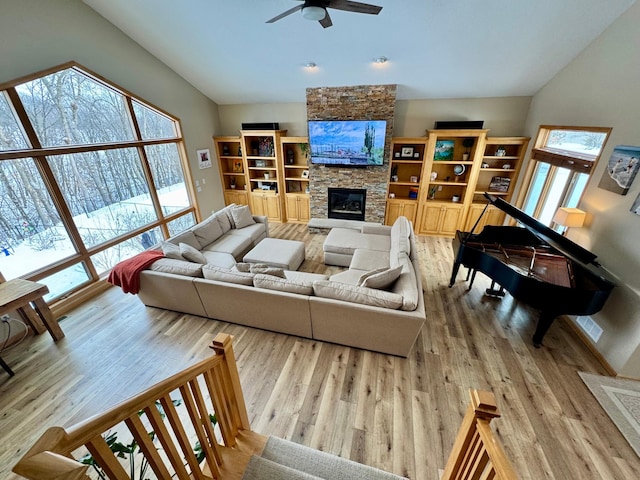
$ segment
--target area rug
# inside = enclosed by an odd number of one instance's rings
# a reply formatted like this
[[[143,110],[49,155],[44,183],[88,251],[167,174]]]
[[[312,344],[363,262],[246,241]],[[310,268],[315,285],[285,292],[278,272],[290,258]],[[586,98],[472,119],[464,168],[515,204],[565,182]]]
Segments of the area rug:
[[[591,374],[583,372],[578,372],[583,381],[637,454],[640,457],[640,381],[625,380]]]

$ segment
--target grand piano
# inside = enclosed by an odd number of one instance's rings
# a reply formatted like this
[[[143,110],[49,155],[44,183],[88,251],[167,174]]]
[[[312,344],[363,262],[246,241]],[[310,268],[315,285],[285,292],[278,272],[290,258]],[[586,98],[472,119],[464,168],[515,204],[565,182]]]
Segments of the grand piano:
[[[452,244],[455,258],[449,286],[453,287],[461,264],[469,269],[470,289],[477,271],[482,272],[493,281],[486,293],[492,296],[503,296],[505,289],[515,298],[541,311],[533,338],[534,345],[540,348],[544,336],[556,317],[566,314],[579,315],[589,315],[601,310],[615,285],[606,275],[593,254],[500,198],[484,193],[489,202],[515,219],[523,226],[487,226],[478,234],[472,233],[482,218],[482,214],[470,232],[457,231]]]

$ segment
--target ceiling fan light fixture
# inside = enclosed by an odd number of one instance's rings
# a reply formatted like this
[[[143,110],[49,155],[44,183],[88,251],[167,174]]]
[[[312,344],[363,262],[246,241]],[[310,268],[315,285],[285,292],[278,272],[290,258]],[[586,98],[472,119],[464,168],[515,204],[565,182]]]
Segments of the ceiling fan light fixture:
[[[317,64],[314,62],[312,61],[308,61],[304,66],[311,69],[316,68]]]
[[[326,14],[326,11],[324,7],[316,6],[307,6],[302,8],[302,14],[303,18],[314,21],[319,21],[325,18]]]
[[[381,56],[376,58],[375,57],[374,62],[377,64],[383,64],[387,62],[388,60],[388,58],[384,56]]]

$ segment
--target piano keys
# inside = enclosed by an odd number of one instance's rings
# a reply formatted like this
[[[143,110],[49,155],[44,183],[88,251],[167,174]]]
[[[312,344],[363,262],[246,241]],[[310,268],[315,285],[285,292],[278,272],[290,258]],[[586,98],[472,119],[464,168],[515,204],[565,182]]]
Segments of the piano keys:
[[[477,272],[482,272],[492,280],[492,288],[486,293],[497,296],[504,295],[504,290],[508,291],[513,297],[541,311],[533,338],[534,345],[540,348],[544,336],[557,316],[566,314],[579,315],[589,315],[601,310],[615,285],[606,275],[596,260],[595,255],[501,199],[485,193],[489,202],[504,211],[524,226],[487,226],[478,235],[471,232],[457,231],[452,243],[455,257],[449,287],[453,286],[460,266],[464,265],[471,272],[470,289]],[[493,288],[495,283],[500,284],[500,291]]]

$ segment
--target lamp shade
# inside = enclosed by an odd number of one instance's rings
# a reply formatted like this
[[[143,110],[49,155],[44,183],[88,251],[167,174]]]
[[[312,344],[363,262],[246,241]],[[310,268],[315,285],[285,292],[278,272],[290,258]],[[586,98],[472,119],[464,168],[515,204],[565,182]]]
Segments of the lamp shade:
[[[302,15],[305,19],[317,21],[322,20],[326,16],[326,12],[325,8],[318,6],[308,6],[302,8]]]
[[[555,214],[552,221],[559,225],[566,227],[582,227],[586,216],[585,212],[581,210],[576,208],[560,207]]]

